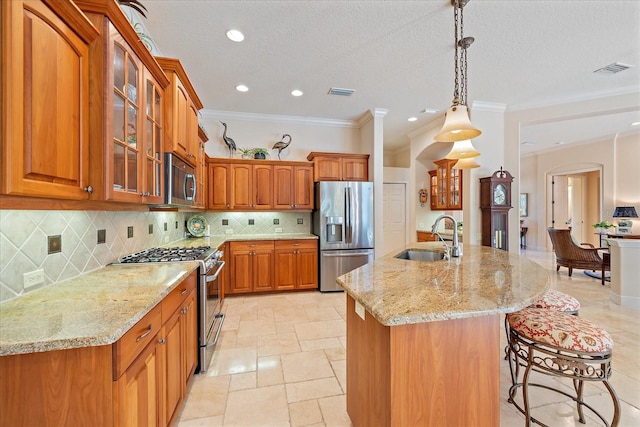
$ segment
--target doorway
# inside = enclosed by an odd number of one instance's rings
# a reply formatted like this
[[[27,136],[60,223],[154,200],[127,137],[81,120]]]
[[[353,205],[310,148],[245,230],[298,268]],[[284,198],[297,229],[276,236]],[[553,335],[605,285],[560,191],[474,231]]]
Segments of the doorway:
[[[383,183],[383,239],[384,249],[383,254],[399,248],[403,248],[406,244],[406,198],[405,194],[406,188],[406,183]]]
[[[594,170],[558,173],[548,175],[548,181],[547,222],[549,227],[558,228],[571,228],[574,240],[579,243],[589,243],[599,247],[599,236],[594,231],[592,224],[599,222],[601,210],[601,170]],[[550,248],[550,241],[547,241],[547,247]]]

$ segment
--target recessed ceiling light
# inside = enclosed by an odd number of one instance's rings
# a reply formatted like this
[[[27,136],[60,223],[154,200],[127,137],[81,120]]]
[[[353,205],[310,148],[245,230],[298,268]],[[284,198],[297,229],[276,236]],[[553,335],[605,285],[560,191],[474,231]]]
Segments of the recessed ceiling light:
[[[630,125],[635,126],[636,126],[640,125],[640,122],[634,122]]]
[[[303,95],[303,92],[300,90],[296,90],[298,89],[294,90],[291,93],[292,96],[298,97]]]
[[[422,110],[421,109],[420,113],[433,114],[437,113],[440,110],[436,109],[430,108],[426,108]]]
[[[563,141],[559,141],[554,143],[556,144],[554,145],[562,145],[566,143]]]
[[[245,39],[243,33],[238,30],[233,29],[229,29],[226,33],[227,38],[235,42],[241,42]]]
[[[412,117],[408,118],[408,121],[411,122],[417,121],[417,117]]]
[[[249,89],[246,85],[242,84],[240,84],[235,87],[237,91],[242,92],[247,92]]]

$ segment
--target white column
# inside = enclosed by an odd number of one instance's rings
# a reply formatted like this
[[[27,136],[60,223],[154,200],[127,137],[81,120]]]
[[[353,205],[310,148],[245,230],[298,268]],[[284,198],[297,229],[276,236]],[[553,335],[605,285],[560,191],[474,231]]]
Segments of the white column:
[[[611,286],[609,294],[610,300],[619,305],[635,309],[640,311],[640,283],[638,280],[640,273],[640,240],[636,239],[609,239],[610,249],[611,271]]]

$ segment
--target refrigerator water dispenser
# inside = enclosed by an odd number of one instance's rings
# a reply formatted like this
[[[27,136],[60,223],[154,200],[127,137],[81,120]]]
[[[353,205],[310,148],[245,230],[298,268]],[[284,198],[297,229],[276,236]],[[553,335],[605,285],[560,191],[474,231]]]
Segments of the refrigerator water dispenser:
[[[343,223],[343,217],[326,217],[326,241],[332,243],[339,242],[343,242],[343,229],[342,231]]]

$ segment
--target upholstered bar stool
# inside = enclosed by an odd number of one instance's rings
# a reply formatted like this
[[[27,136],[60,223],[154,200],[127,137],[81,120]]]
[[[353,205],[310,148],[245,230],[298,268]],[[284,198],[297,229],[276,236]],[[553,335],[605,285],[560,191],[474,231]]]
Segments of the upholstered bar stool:
[[[550,290],[538,300],[529,306],[531,308],[538,308],[558,311],[577,316],[581,305],[577,299],[565,293],[554,290]],[[507,342],[509,342],[509,326],[505,315],[505,329],[507,338]],[[505,350],[505,360],[509,358],[510,347],[507,343]]]
[[[546,425],[531,416],[528,388],[532,386],[539,387],[554,391],[570,398],[576,403],[580,422],[585,423],[583,407],[587,408],[597,416],[608,426],[617,426],[620,418],[620,405],[616,394],[608,380],[612,373],[611,364],[613,341],[606,331],[589,321],[569,314],[552,310],[536,308],[526,308],[517,312],[508,314],[510,356],[509,362],[512,373],[512,385],[509,391],[509,400],[526,418],[527,427],[533,422],[542,425]],[[598,381],[603,383],[611,396],[615,411],[610,425],[603,416],[583,400],[583,386],[585,381]],[[562,390],[546,385],[529,382],[532,371],[572,379],[575,392],[575,396]],[[522,387],[523,406],[516,404],[515,397],[518,387]],[[519,378],[520,366],[524,367],[522,383]]]

